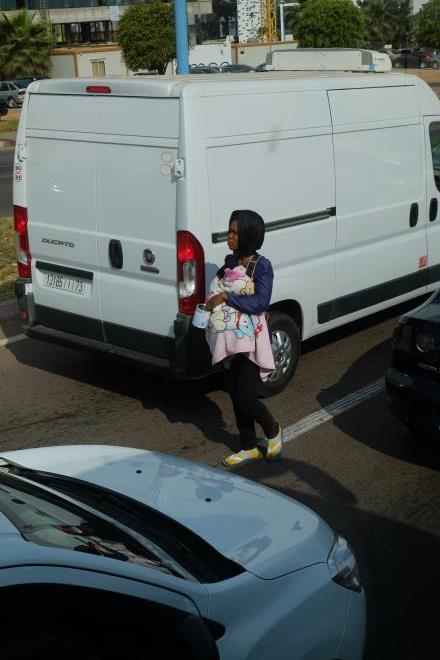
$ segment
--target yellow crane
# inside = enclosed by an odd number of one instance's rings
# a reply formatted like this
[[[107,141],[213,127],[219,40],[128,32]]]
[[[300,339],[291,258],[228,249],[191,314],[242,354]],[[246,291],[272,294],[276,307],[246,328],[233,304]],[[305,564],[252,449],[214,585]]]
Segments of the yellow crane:
[[[261,24],[265,39],[266,42],[271,43],[278,41],[277,32],[277,4],[278,0],[260,0]]]

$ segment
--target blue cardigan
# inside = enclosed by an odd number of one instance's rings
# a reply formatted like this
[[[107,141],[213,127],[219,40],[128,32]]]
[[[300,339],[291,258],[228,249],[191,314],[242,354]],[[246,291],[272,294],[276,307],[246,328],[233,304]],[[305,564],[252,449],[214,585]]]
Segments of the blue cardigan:
[[[227,302],[230,306],[244,313],[256,315],[260,314],[268,310],[272,293],[273,281],[274,276],[271,262],[266,258],[261,255],[255,267],[253,279],[255,287],[255,293],[252,295],[240,295],[233,293],[228,293]]]

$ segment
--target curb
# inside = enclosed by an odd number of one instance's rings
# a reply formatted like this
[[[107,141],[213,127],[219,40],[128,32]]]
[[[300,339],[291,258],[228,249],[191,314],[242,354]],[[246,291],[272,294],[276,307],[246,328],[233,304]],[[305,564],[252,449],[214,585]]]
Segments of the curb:
[[[16,299],[9,299],[0,303],[0,321],[3,321],[18,315],[17,303]]]
[[[0,148],[15,147],[15,140],[9,139],[0,139]]]

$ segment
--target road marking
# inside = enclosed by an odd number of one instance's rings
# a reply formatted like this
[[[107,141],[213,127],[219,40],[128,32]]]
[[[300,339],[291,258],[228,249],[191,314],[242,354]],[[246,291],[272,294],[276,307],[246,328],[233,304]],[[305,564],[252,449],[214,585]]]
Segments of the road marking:
[[[14,343],[22,340],[27,338],[25,334],[21,334],[14,336],[5,338],[0,340],[0,348],[5,347],[6,345]]]
[[[385,385],[382,377],[368,385],[317,411],[307,416],[287,427],[285,427],[283,432],[284,442],[289,442],[299,436],[310,431],[352,408],[360,404],[383,390]]]

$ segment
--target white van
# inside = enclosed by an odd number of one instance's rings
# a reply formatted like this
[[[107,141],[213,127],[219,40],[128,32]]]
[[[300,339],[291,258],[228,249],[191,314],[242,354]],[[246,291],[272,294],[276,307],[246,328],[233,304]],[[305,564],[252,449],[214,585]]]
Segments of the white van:
[[[181,377],[197,377],[210,371],[210,358],[203,332],[191,327],[192,314],[225,255],[228,219],[233,209],[252,208],[265,218],[267,233],[263,251],[275,266],[275,278],[271,311],[271,331],[277,371],[264,393],[281,391],[295,370],[301,340],[434,289],[440,281],[440,182],[433,172],[432,151],[440,144],[440,101],[419,77],[397,74],[271,72],[258,74],[177,77],[169,79],[40,80],[28,87],[17,136],[14,194],[19,270],[17,294],[28,335],[56,343],[108,352]]]

